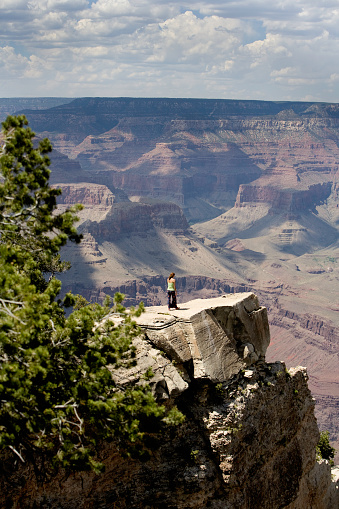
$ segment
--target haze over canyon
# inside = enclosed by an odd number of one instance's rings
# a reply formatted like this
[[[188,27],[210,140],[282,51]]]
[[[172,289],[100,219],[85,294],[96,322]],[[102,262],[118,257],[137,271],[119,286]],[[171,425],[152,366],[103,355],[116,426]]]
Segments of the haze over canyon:
[[[126,295],[125,305],[133,305],[142,300],[147,306],[166,304],[166,278],[171,271],[176,272],[179,304],[197,297],[216,297],[224,293],[253,292],[259,296],[261,304],[267,307],[271,333],[271,343],[267,352],[268,361],[283,360],[289,366],[302,365],[308,367],[309,385],[315,400],[319,429],[329,429],[333,446],[339,449],[339,318],[338,280],[339,276],[339,104],[320,103],[182,99],[86,98],[73,99],[0,99],[1,120],[8,114],[24,113],[38,138],[48,137],[53,143],[51,182],[63,190],[58,207],[65,208],[74,203],[84,203],[84,209],[80,214],[79,229],[85,236],[80,246],[66,246],[62,256],[73,264],[71,270],[62,276],[63,290],[82,294],[89,300],[101,300],[119,290]]]

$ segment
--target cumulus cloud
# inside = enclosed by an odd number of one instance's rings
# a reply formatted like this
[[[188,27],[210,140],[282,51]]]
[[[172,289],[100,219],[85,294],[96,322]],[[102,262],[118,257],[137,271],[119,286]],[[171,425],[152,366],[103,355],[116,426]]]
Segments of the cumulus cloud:
[[[139,0],[6,0],[0,0],[0,64],[8,84],[1,88],[2,96],[21,95],[111,95],[219,97],[282,100],[302,100],[308,97],[319,100],[338,101],[336,86],[338,82],[339,8],[335,0],[282,0],[275,2],[264,0],[229,0],[201,1],[194,4],[194,11],[191,2]]]
[[[16,54],[14,48],[9,46],[5,46],[0,49],[0,67],[2,70],[2,78],[5,79],[11,75],[15,75],[19,76],[22,75],[27,66],[28,59],[19,54]]]
[[[240,20],[226,19],[215,16],[198,19],[190,10],[176,17],[155,25],[150,25],[144,30],[138,32],[137,39],[133,37],[129,47],[135,49],[142,47],[147,53],[146,62],[160,62],[170,64],[207,64],[213,59],[221,60],[221,55],[230,55],[241,43],[244,32],[249,28]]]
[[[88,4],[87,0],[30,0],[27,4],[28,8],[33,11],[38,12],[48,11],[49,12],[56,12],[60,11],[67,12],[73,12],[78,11],[81,9],[87,8]]]
[[[110,16],[108,17],[116,16],[127,15],[133,11],[133,7],[129,1],[130,0],[98,0],[96,3],[92,4],[92,10],[93,14],[96,14],[100,16]]]

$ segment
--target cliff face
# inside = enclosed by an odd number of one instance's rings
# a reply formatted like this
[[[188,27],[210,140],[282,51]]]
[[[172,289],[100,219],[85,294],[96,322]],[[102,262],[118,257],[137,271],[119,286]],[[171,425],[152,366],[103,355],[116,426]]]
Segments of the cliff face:
[[[284,360],[288,368],[301,363],[307,366],[310,379],[309,386],[316,401],[316,415],[320,430],[331,430],[331,444],[338,450],[338,412],[339,408],[338,387],[338,365],[337,361],[339,342],[339,333],[336,315],[338,308],[335,290],[330,294],[328,278],[332,278],[336,282],[334,273],[318,267],[320,274],[308,274],[308,277],[313,279],[306,288],[297,288],[286,277],[286,268],[282,267],[281,262],[270,268],[271,281],[264,286],[257,281],[248,281],[244,284],[239,284],[233,275],[222,280],[199,275],[177,277],[179,306],[185,306],[185,302],[193,298],[211,298],[226,293],[255,291],[260,297],[260,301],[268,308],[271,333],[271,342],[267,355],[268,362],[273,362],[277,359]],[[106,280],[95,288],[88,286],[80,286],[75,281],[72,286],[65,281],[64,289],[82,293],[89,300],[100,302],[107,294],[112,296],[118,291],[126,296],[125,301],[127,305],[135,305],[142,301],[148,306],[166,304],[166,275],[158,275],[134,279],[129,278],[121,282]],[[323,301],[322,290],[333,296],[327,314],[319,311]],[[99,263],[104,257],[94,257],[90,258],[101,266],[108,262]],[[87,240],[82,249],[90,250]],[[105,276],[109,278],[108,270],[104,269]],[[79,268],[79,275],[85,269]],[[303,278],[306,272],[301,272]]]
[[[189,226],[185,217],[179,207],[173,204],[160,203],[151,205],[143,203],[120,203],[111,207],[104,220],[97,222],[87,222],[82,225],[80,231],[91,234],[97,239],[102,242],[107,240],[111,242],[117,239],[121,236],[132,235],[141,235],[149,233],[159,227],[163,229],[171,229],[178,232],[187,230]]]
[[[78,161],[72,160],[60,151],[54,149],[50,157],[52,163],[51,168],[50,183],[53,184],[67,183],[72,182],[72,183],[83,182],[91,182],[91,178],[86,173],[81,166]]]
[[[112,191],[103,185],[85,183],[59,184],[55,187],[62,189],[62,193],[58,198],[58,210],[63,210],[72,205],[79,203],[83,204],[84,208],[79,214],[80,223],[78,223],[79,230],[86,235],[92,235],[98,242],[113,241],[122,236],[147,234],[157,228],[179,232],[187,231],[189,226],[185,217],[179,207],[172,203],[158,202],[154,200],[147,202],[131,202],[121,189],[116,189]]]
[[[62,190],[62,194],[58,198],[58,205],[64,204],[69,205],[80,203],[83,204],[85,208],[91,207],[100,208],[109,208],[118,201],[116,196],[105,186],[86,183],[85,182],[80,184],[59,184],[56,186]],[[128,201],[127,196],[124,201]]]
[[[99,476],[89,473],[76,474],[66,478],[61,475],[40,486],[35,485],[30,468],[8,471],[5,464],[0,499],[3,507],[31,508],[45,506],[62,509],[102,507],[129,508],[175,508],[276,509],[280,508],[299,509],[333,509],[339,502],[339,485],[332,481],[330,467],[326,462],[317,463],[315,448],[319,438],[319,433],[314,415],[314,401],[308,388],[306,369],[300,367],[287,371],[282,362],[265,363],[265,355],[269,340],[267,313],[252,293],[246,293],[208,300],[189,301],[180,311],[167,313],[165,307],[148,308],[138,321],[144,333],[135,342],[138,364],[127,372],[121,369],[112,373],[116,382],[122,385],[138,379],[146,369],[152,368],[154,376],[150,382],[158,401],[170,406],[176,404],[186,417],[184,424],[158,435],[154,433],[148,436],[153,449],[148,461],[133,460],[121,456],[115,444],[102,444],[98,456],[106,465],[106,472]]]
[[[332,187],[330,183],[313,184],[306,190],[298,190],[284,189],[268,186],[262,187],[254,185],[240,186],[235,204],[235,207],[243,207],[249,203],[265,203],[270,205],[273,211],[277,212],[281,210],[288,212],[294,213],[302,211],[315,209],[316,205],[326,200],[331,195]]]

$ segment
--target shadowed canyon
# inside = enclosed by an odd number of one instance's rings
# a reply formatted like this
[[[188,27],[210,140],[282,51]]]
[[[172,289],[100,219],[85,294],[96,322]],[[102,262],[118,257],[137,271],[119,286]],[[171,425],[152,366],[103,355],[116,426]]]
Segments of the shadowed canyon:
[[[166,278],[171,271],[176,272],[179,304],[195,298],[217,297],[225,293],[254,292],[268,311],[272,341],[267,352],[267,361],[283,360],[287,367],[301,365],[308,368],[309,386],[316,401],[316,412],[319,428],[331,431],[331,444],[339,450],[339,296],[337,291],[339,275],[339,104],[221,100],[94,98],[56,100],[46,98],[41,100],[0,100],[2,121],[8,113],[24,113],[39,138],[48,137],[53,143],[51,183],[63,191],[58,205],[62,209],[79,202],[85,205],[80,215],[79,228],[85,238],[80,246],[66,246],[62,256],[73,264],[71,270],[62,276],[63,290],[82,294],[89,300],[99,300],[120,290],[126,296],[125,305],[133,305],[142,300],[148,306],[166,304]]]

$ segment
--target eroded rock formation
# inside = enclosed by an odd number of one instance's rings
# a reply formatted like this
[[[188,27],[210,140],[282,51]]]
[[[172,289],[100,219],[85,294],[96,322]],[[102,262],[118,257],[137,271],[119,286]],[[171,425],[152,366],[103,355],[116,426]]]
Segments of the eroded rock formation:
[[[186,219],[181,210],[177,205],[169,203],[150,204],[128,202],[130,203],[120,203],[112,205],[105,218],[99,222],[88,221],[81,226],[80,231],[91,233],[94,237],[102,242],[106,240],[111,241],[118,239],[120,236],[124,236],[132,234],[137,235],[144,235],[158,227],[182,232],[188,229],[189,226]]]
[[[123,188],[129,196],[145,196],[172,201],[183,207],[187,218],[195,220],[209,219],[233,207],[239,186],[243,186],[236,203],[271,201],[279,193],[279,208],[305,210],[319,204],[330,195],[335,184],[338,167],[338,104],[276,103],[253,101],[229,101],[97,98],[93,99],[81,99],[44,111],[27,111],[29,120],[38,132],[51,137],[55,147],[87,170],[88,180],[112,187]]]
[[[3,507],[28,508],[88,509],[94,507],[124,509],[164,508],[261,509],[334,509],[339,504],[339,484],[331,479],[331,469],[327,462],[316,462],[316,449],[319,433],[314,415],[314,401],[308,388],[306,370],[300,366],[288,371],[282,362],[265,363],[265,354],[270,339],[266,309],[261,307],[254,293],[229,295],[215,299],[190,301],[179,310],[168,313],[165,306],[149,308],[138,320],[143,332],[135,341],[138,364],[127,372],[121,369],[112,373],[119,385],[139,381],[146,370],[151,367],[155,376],[149,381],[158,400],[169,406],[176,404],[186,417],[184,423],[161,434],[151,433],[148,438],[152,448],[151,457],[145,462],[122,457],[114,444],[102,444],[98,456],[106,464],[106,472],[99,476],[89,473],[76,474],[66,478],[61,475],[42,486],[36,485],[29,467],[13,472],[4,466],[0,499]],[[112,315],[112,319],[119,320],[119,316]]]

